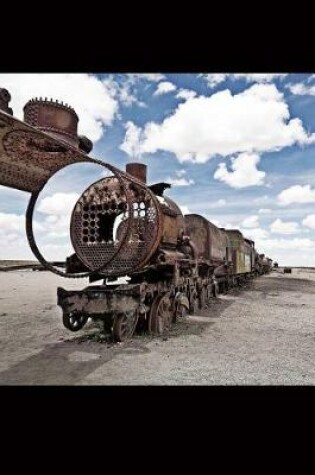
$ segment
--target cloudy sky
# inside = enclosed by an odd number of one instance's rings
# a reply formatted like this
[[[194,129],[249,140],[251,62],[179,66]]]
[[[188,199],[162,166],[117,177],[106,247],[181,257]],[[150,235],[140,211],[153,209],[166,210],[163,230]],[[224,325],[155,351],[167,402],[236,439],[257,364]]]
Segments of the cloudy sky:
[[[12,97],[11,106],[16,117],[22,118],[22,108],[31,97],[40,96],[63,100],[73,106],[80,117],[79,133],[86,135],[95,143],[91,155],[124,169],[127,161],[141,161],[148,165],[149,182],[165,181],[173,184],[169,194],[181,207],[183,211],[201,214],[219,226],[238,228],[247,236],[255,240],[258,249],[283,265],[315,266],[315,113],[315,75],[306,74],[158,74],[0,74],[0,87],[8,88]],[[89,184],[102,176],[99,166],[73,165],[52,178],[44,192],[37,208],[35,230],[43,251],[48,259],[62,259],[72,251],[68,236],[69,216],[76,199]],[[24,217],[28,197],[26,193],[0,186],[0,259],[32,259],[25,236]]]

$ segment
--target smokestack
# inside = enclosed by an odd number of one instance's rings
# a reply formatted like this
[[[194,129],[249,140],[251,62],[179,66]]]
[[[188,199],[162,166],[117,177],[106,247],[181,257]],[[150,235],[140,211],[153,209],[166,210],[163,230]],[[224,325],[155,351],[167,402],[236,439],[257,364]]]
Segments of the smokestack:
[[[73,146],[78,147],[79,141],[77,133],[78,117],[75,111],[71,107],[57,101],[47,100],[35,98],[27,102],[24,107],[24,121],[32,126],[36,127],[50,134],[67,142]]]
[[[126,172],[138,179],[140,181],[144,183],[146,183],[147,179],[147,165],[141,163],[135,162],[133,163],[127,163],[126,168]]]
[[[8,90],[4,88],[0,88],[0,110],[2,110],[7,113],[11,115],[13,115],[13,111],[12,108],[9,107],[9,103],[11,100],[11,96]]]
[[[75,111],[72,107],[57,100],[57,101],[39,98],[35,98],[27,102],[24,107],[24,121],[27,123],[44,131],[55,137],[64,141],[88,154],[93,149],[93,144],[86,136],[78,136],[77,130],[79,119]]]

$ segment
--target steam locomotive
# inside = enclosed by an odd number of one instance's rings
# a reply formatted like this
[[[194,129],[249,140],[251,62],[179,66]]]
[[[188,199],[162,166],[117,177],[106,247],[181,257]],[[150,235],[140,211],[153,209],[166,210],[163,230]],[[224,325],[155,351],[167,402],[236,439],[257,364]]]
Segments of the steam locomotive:
[[[253,241],[245,238],[239,230],[219,228],[199,214],[183,215],[178,205],[165,194],[165,190],[171,186],[166,183],[147,184],[145,164],[139,163],[128,163],[125,172],[111,165],[89,157],[92,144],[86,137],[77,137],[78,116],[70,106],[47,99],[33,99],[24,106],[24,122],[14,118],[8,105],[10,98],[8,91],[0,90],[0,184],[30,192],[31,196],[26,215],[26,232],[30,246],[35,256],[48,270],[65,277],[89,277],[90,285],[82,290],[69,291],[59,287],[57,291],[58,304],[62,310],[63,325],[73,332],[83,328],[89,318],[102,321],[106,332],[111,332],[116,341],[124,341],[132,336],[138,325],[154,334],[162,334],[168,330],[171,324],[188,312],[195,313],[206,306],[207,301],[219,293],[243,282],[250,277],[269,272],[272,266],[272,260],[257,252]],[[33,215],[35,206],[41,191],[52,176],[64,167],[78,162],[93,163],[107,169],[111,174],[90,185],[82,194],[74,206],[71,218],[70,235],[72,245],[75,252],[67,258],[65,271],[57,268],[45,259],[38,248],[33,231]],[[126,283],[117,283],[117,277],[127,277]],[[93,284],[101,280],[102,284]]]

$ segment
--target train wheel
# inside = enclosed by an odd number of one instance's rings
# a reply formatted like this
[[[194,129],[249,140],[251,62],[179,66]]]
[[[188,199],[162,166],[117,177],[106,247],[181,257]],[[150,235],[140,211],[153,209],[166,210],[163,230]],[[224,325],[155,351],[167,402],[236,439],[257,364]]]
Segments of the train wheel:
[[[135,330],[138,321],[139,315],[137,311],[130,311],[126,312],[117,314],[114,318],[113,326],[112,330],[113,336],[116,341],[123,342],[131,338]]]
[[[66,313],[64,311],[63,316],[63,325],[69,330],[74,332],[78,331],[83,328],[86,323],[88,319],[88,316],[84,314],[80,313],[72,313],[74,312]]]
[[[150,312],[148,327],[149,333],[154,334],[161,335],[170,329],[171,324],[172,320],[172,315],[171,302],[169,297],[169,293],[164,295],[160,295],[156,296],[152,304]]]

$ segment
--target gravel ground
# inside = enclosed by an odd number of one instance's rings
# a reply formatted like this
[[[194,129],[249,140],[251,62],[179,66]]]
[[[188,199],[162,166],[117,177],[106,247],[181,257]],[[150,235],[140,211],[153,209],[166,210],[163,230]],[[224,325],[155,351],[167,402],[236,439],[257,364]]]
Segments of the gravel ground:
[[[186,318],[173,327],[169,335],[162,338],[152,338],[148,336],[135,336],[131,342],[123,344],[115,344],[108,342],[98,342],[99,329],[91,323],[75,335],[62,327],[60,310],[56,305],[56,289],[58,285],[70,289],[81,288],[88,284],[86,280],[65,280],[47,272],[18,271],[0,274],[1,289],[0,303],[0,384],[22,384],[33,385],[42,384],[93,385],[314,385],[315,378],[315,271],[295,268],[292,274],[281,274],[276,272],[253,281],[241,290],[236,290],[210,302],[208,308],[201,314]]]

